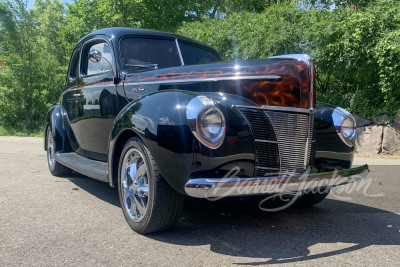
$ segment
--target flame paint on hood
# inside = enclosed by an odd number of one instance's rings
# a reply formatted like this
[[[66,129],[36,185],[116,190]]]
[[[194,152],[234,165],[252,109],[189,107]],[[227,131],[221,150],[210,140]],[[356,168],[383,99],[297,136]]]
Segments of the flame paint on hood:
[[[239,95],[252,101],[258,106],[278,106],[310,109],[310,86],[311,76],[310,69],[306,62],[293,59],[269,59],[262,61],[250,61],[186,66],[146,71],[130,74],[126,78],[123,85],[128,89],[132,86],[143,86],[144,89],[149,85],[161,84],[156,90],[179,89],[198,92],[218,92]],[[151,92],[147,90],[146,94]]]

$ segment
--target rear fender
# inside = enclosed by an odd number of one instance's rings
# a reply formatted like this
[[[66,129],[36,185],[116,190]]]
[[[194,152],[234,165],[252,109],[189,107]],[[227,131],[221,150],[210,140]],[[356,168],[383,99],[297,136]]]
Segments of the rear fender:
[[[53,138],[55,146],[55,151],[63,153],[63,152],[67,152],[71,150],[69,145],[67,139],[64,123],[66,111],[62,107],[61,105],[56,105],[51,107],[46,116],[45,136],[44,143],[44,149],[47,150],[47,129],[50,128],[53,134]]]

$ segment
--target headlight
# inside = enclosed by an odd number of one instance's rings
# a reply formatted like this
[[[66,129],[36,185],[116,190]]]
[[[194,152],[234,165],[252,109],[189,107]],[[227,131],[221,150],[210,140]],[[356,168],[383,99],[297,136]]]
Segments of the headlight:
[[[345,110],[341,108],[336,108],[333,112],[332,117],[333,115],[333,120],[335,128],[338,134],[345,144],[349,146],[353,146],[355,142],[356,132],[356,124],[355,120],[351,114]]]
[[[204,139],[208,146],[214,147],[219,146],[223,139],[222,138],[225,133],[225,124],[224,117],[222,113],[218,108],[214,107],[205,107],[199,114],[197,120],[197,131],[200,136]]]
[[[341,127],[341,132],[343,136],[347,141],[352,142],[354,141],[355,134],[356,130],[356,126],[354,118],[351,116],[346,116],[343,120]]]
[[[188,102],[186,113],[188,124],[194,135],[201,143],[210,148],[215,149],[219,147],[223,142],[225,135],[226,122],[223,114],[214,104],[211,100],[204,96],[197,96]]]

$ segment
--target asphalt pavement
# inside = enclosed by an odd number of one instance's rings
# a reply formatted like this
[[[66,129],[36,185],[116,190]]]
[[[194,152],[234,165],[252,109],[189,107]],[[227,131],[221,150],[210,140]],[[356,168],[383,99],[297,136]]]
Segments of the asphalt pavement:
[[[226,199],[216,202],[188,199],[181,219],[175,228],[166,232],[144,235],[133,232],[126,223],[119,205],[117,190],[106,184],[75,173],[63,178],[53,177],[48,170],[42,139],[25,137],[0,137],[0,266],[57,266],[61,265],[74,266],[131,266],[135,265],[150,266],[225,266],[238,265],[251,266],[273,264],[312,266],[318,265],[375,266],[398,266],[400,258],[400,159],[384,159],[356,158],[355,165],[369,163],[371,171],[365,182],[335,188],[324,202],[310,208],[293,208],[273,213],[261,211],[256,202],[246,199]]]

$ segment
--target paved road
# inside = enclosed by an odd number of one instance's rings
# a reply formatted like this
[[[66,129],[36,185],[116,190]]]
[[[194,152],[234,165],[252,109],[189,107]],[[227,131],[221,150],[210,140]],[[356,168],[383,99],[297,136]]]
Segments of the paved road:
[[[0,137],[0,266],[19,265],[113,265],[130,266],[139,264],[145,266],[250,265],[280,264],[311,265],[348,265],[361,266],[370,265],[391,266],[398,265],[400,258],[400,160],[384,160],[385,165],[371,165],[370,185],[363,185],[351,194],[338,191],[316,207],[305,209],[291,209],[275,213],[265,213],[247,201],[229,200],[218,202],[189,201],[186,206],[178,227],[171,231],[143,236],[135,233],[126,224],[119,206],[117,191],[105,184],[77,174],[63,178],[52,177],[47,168],[45,153],[42,148],[42,140],[38,138]],[[379,164],[379,160],[360,158],[356,162],[370,161],[374,164]]]

